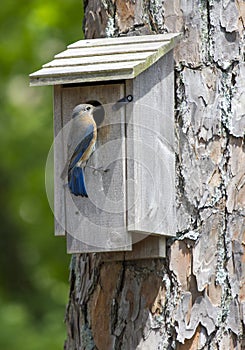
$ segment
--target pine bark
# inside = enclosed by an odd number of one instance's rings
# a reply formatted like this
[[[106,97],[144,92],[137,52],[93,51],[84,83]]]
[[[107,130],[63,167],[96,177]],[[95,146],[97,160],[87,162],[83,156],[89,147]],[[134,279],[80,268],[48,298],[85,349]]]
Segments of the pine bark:
[[[245,309],[245,232],[244,228],[245,178],[244,132],[245,126],[245,72],[243,38],[245,22],[245,3],[241,0],[194,0],[190,1],[170,0],[85,0],[85,15],[84,30],[87,38],[126,35],[140,35],[170,32],[183,32],[183,39],[175,51],[176,133],[176,175],[178,229],[176,238],[168,240],[167,259],[132,262],[102,263],[98,254],[72,256],[70,283],[70,297],[66,315],[68,333],[65,350],[156,349],[175,349],[179,350],[214,349],[245,349]]]

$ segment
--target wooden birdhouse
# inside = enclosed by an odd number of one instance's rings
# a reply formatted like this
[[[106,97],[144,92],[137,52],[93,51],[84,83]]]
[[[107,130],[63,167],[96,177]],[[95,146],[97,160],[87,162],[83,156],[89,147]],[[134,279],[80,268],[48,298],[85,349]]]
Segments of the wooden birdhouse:
[[[66,235],[68,253],[99,252],[104,253],[105,259],[136,259],[165,257],[165,237],[175,236],[176,230],[175,197],[174,111],[174,70],[173,49],[179,40],[180,34],[163,34],[157,35],[81,40],[71,45],[64,51],[55,56],[54,60],[44,65],[42,69],[30,75],[31,86],[54,85],[54,152],[55,190],[54,211],[56,224],[54,229],[57,236]],[[94,116],[98,130],[96,147],[85,168],[85,179],[88,197],[75,196],[71,193],[67,184],[67,137],[73,109],[77,104],[89,103],[97,107]]]

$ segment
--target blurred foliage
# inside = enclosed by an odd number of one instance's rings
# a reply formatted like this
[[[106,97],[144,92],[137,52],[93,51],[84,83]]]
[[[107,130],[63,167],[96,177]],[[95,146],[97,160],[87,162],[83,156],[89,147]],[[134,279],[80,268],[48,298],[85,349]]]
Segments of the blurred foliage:
[[[0,243],[0,348],[10,350],[62,349],[65,336],[65,326],[63,322],[69,287],[68,278],[68,270],[70,257],[66,255],[65,241],[61,238],[53,238],[53,215],[47,200],[45,190],[45,164],[48,152],[52,142],[53,132],[52,109],[52,87],[30,88],[28,75],[53,58],[54,54],[64,50],[67,44],[82,38],[82,2],[78,0],[18,0],[9,0],[1,2],[0,23],[0,68],[1,72],[0,87],[0,160],[0,205],[1,236]]]

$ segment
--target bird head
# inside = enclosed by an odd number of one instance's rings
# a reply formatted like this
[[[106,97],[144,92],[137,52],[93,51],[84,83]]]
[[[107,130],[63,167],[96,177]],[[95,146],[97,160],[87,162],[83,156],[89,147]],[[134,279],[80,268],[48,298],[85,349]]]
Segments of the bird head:
[[[78,104],[73,110],[72,114],[72,118],[76,118],[78,116],[82,117],[85,116],[89,115],[93,115],[93,113],[96,109],[97,108],[90,104]]]

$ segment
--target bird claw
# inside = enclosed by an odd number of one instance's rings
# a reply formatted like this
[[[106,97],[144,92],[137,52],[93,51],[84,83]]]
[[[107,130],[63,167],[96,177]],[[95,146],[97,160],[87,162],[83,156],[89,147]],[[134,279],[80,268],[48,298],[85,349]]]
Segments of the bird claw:
[[[105,169],[102,167],[98,168],[94,168],[93,174],[94,173],[95,175],[96,172],[105,173],[109,171],[109,169]]]
[[[88,167],[92,169],[93,169],[93,174],[97,173],[95,172],[105,173],[109,171],[111,169],[103,169],[103,167],[96,168],[92,166],[86,166]]]

